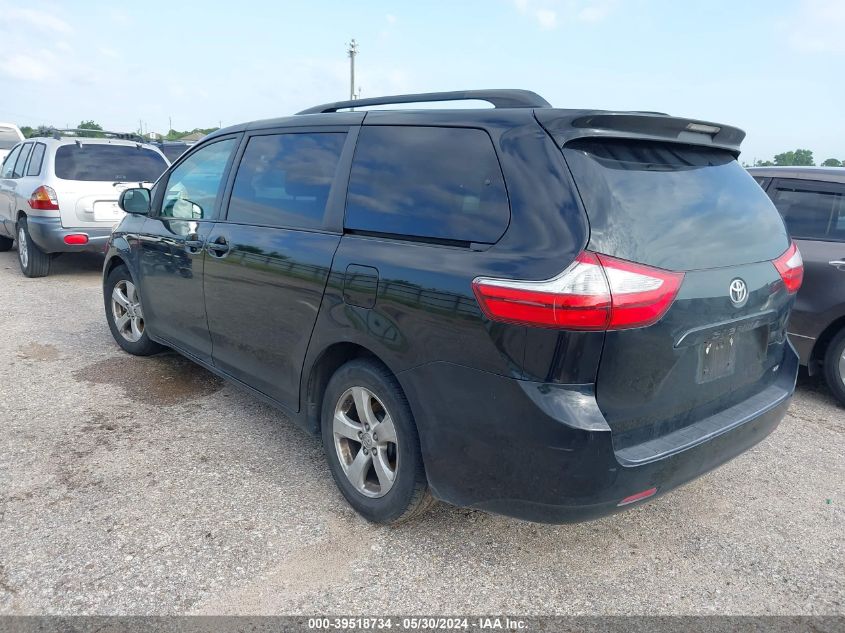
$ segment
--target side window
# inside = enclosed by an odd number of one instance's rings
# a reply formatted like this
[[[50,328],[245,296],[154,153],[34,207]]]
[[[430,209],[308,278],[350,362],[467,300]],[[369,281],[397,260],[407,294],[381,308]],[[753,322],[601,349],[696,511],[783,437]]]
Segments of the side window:
[[[345,223],[347,228],[382,233],[448,240],[493,243],[503,234],[509,224],[510,210],[502,173],[490,137],[483,130],[466,128],[363,126],[359,135],[349,182]]]
[[[16,162],[12,176],[14,178],[18,178],[24,175],[25,166],[32,149],[32,143],[25,143],[23,146]]]
[[[221,187],[226,166],[236,144],[236,139],[226,139],[203,147],[190,156],[173,170],[168,179],[160,213],[161,217],[196,220],[207,219],[213,214],[215,203]]]
[[[12,178],[15,165],[22,146],[19,145],[12,150],[6,157],[3,163],[2,173],[0,173],[0,177],[5,178]]]
[[[27,171],[27,176],[36,176],[40,175],[46,147],[43,143],[36,143],[32,152],[32,156]]]
[[[842,211],[843,193],[834,191],[827,186],[816,188],[812,182],[800,183],[775,182],[772,196],[773,202],[783,217],[790,235],[795,238],[814,239],[842,239],[842,228],[839,218]]]
[[[316,133],[293,133],[255,136],[250,139],[239,165],[229,205],[227,220],[231,222],[274,227],[307,228],[322,228],[327,201],[347,134],[334,132]]]

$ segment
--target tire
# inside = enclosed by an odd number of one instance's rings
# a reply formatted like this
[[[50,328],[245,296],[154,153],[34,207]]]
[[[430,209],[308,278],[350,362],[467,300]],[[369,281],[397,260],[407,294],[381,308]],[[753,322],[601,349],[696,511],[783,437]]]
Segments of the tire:
[[[163,347],[150,339],[146,331],[140,295],[133,279],[127,268],[121,265],[113,269],[108,275],[104,284],[104,305],[110,330],[115,340],[124,351],[137,356],[148,356],[161,351]]]
[[[372,360],[358,359],[343,365],[331,378],[324,394],[321,426],[323,447],[331,471],[338,488],[352,507],[367,520],[380,524],[393,524],[408,520],[424,512],[433,502],[429,489],[421,455],[418,434],[408,402],[394,376],[382,365]],[[358,415],[359,402],[368,403],[368,414]],[[335,411],[340,412],[339,423],[335,424]],[[367,450],[375,445],[375,453]],[[379,440],[379,428],[383,434]],[[392,431],[387,424],[392,422]]]
[[[832,339],[825,352],[824,365],[824,374],[827,385],[833,394],[842,405],[845,405],[845,329],[843,329]]]
[[[10,251],[14,243],[13,239],[2,236],[0,236],[0,252],[5,252]]]
[[[17,225],[18,257],[19,264],[22,272],[26,277],[33,278],[44,277],[49,275],[51,259],[50,255],[41,250],[33,241],[28,229],[28,225],[26,217],[21,217]]]

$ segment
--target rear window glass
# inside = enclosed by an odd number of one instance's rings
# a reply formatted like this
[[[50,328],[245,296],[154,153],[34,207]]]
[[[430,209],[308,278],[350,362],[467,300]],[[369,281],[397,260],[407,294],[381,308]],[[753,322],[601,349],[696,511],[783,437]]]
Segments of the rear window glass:
[[[668,143],[598,139],[581,139],[565,146],[563,152],[574,176],[589,218],[591,234],[589,249],[620,258],[673,270],[688,270],[729,266],[774,259],[788,248],[788,237],[782,220],[765,192],[727,151]]]
[[[55,160],[55,173],[58,178],[77,181],[148,182],[154,181],[167,169],[167,164],[161,155],[149,149],[132,145],[83,144],[64,145],[57,149]]]
[[[0,127],[0,150],[9,150],[22,140],[22,138],[15,129],[5,127]]]
[[[346,213],[346,228],[377,233],[466,242],[495,243],[507,228],[510,216],[509,204],[501,170],[490,137],[483,130],[464,128],[365,126],[361,130],[357,143],[349,184]]]

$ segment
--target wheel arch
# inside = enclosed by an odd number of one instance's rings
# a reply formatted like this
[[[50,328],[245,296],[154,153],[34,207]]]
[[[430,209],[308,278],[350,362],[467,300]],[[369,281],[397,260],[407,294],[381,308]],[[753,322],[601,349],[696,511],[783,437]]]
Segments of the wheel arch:
[[[810,371],[814,373],[823,365],[826,352],[831,342],[834,338],[845,326],[845,315],[842,315],[830,323],[817,338],[812,350],[809,363]]]
[[[374,352],[363,345],[347,341],[333,343],[324,348],[314,359],[307,371],[307,379],[304,384],[303,403],[303,421],[307,429],[315,434],[320,434],[320,419],[325,391],[329,381],[336,371],[343,365],[352,360],[363,358],[372,360],[383,366],[395,376],[396,374],[385,361]]]

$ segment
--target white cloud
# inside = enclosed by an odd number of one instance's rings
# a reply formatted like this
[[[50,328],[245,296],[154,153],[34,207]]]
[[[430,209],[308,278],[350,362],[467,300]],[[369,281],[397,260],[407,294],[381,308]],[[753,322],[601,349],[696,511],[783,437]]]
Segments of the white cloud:
[[[0,73],[15,79],[42,81],[51,77],[53,73],[48,62],[37,58],[33,55],[29,54],[26,55],[15,54],[5,57],[0,57]]]
[[[49,12],[30,8],[14,8],[0,5],[0,11],[3,15],[3,20],[8,27],[21,28],[29,28],[33,29],[51,31],[59,33],[70,33],[72,29],[69,24],[55,15]]]
[[[397,19],[395,15],[391,14],[387,14],[385,17],[387,22],[392,25],[396,23]]]
[[[554,29],[557,25],[557,14],[554,10],[548,9],[539,9],[534,13],[539,25],[543,29]]]
[[[615,7],[617,0],[512,0],[514,7],[521,13],[532,17],[540,28],[546,30],[553,30],[562,24],[579,22],[586,23],[596,23],[608,18]]]
[[[804,0],[798,11],[790,21],[789,36],[789,43],[794,49],[805,52],[818,53],[845,53],[845,3],[841,0]]]

